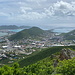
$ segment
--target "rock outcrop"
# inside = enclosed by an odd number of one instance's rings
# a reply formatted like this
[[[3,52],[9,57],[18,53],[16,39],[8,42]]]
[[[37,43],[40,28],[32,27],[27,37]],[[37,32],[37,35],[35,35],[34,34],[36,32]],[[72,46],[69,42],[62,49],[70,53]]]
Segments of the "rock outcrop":
[[[67,49],[65,48],[61,50],[60,54],[59,59],[62,60],[66,59],[67,60],[72,58],[75,57],[75,51],[70,50],[72,49]]]
[[[57,54],[55,61],[54,59],[54,64],[53,64],[55,68],[59,62],[58,60],[62,60],[67,59],[65,60],[72,59],[74,56],[75,58],[75,51],[72,51],[72,50],[68,48],[64,48],[64,50],[63,48],[58,56]],[[54,54],[53,57],[55,57]]]

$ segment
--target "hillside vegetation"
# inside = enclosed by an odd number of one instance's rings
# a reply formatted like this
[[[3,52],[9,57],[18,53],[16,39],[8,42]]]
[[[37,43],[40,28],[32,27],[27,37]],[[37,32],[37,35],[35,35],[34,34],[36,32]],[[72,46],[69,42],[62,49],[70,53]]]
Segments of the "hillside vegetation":
[[[25,29],[15,34],[10,36],[9,39],[10,40],[19,40],[24,38],[35,37],[42,35],[44,32],[45,34],[45,31],[37,27],[33,27],[29,29]]]
[[[70,48],[75,49],[75,46],[64,46],[62,47],[56,47],[48,48],[43,50],[37,54],[27,58],[20,61],[19,60],[20,67],[26,66],[37,62],[38,61],[39,61],[45,58],[50,56],[55,53],[58,52],[64,48]]]
[[[4,66],[0,68],[0,75],[75,75],[75,58],[70,59],[61,61],[61,60],[58,59],[58,64],[55,68],[54,66],[53,63],[54,65],[54,60],[57,60],[55,59],[51,59],[51,57],[49,56],[33,64],[26,66],[25,66],[22,68],[20,68],[18,63],[15,63],[10,67],[6,65],[4,65]],[[54,48],[53,48],[54,52],[55,50],[54,50],[56,48],[56,51],[58,50],[58,51],[63,47],[57,47],[57,49],[56,47]],[[67,48],[74,49],[75,51],[75,47],[73,46],[69,47],[64,47]]]

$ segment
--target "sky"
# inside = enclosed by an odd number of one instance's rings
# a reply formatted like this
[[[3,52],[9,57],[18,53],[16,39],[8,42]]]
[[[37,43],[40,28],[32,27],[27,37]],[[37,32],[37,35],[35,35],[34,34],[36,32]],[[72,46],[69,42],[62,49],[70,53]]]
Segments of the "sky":
[[[60,27],[69,26],[67,27],[74,26],[75,28],[75,0],[0,0],[0,25],[18,25],[33,26],[38,26],[46,28],[53,27]]]

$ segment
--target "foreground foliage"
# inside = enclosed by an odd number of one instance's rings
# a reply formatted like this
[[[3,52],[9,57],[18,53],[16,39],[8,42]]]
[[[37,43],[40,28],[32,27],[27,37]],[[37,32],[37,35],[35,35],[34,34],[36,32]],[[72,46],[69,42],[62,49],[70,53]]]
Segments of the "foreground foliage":
[[[75,75],[75,58],[67,60],[59,61],[59,63],[56,68],[55,66],[54,68],[53,64],[53,60],[50,59],[50,57],[47,58],[42,60],[34,64],[21,68],[20,68],[18,63],[15,63],[11,66],[13,67],[10,67],[6,65],[4,65],[4,66],[0,68],[0,75]]]
[[[60,62],[56,69],[57,73],[57,74],[62,75],[75,75],[75,58],[67,60],[60,61]]]
[[[27,65],[22,68],[21,69],[18,63],[15,63],[11,66],[4,65],[4,66],[0,68],[0,75],[75,75],[75,58],[70,59],[61,61],[59,59],[55,58],[51,58],[51,56],[47,54],[50,54],[47,52],[53,51],[50,53],[55,53],[56,55],[60,54],[58,52],[60,51],[58,50],[62,48],[60,47],[57,49],[55,46],[52,50],[52,48],[49,50],[48,48],[46,52],[45,50],[41,53],[45,56],[43,60],[43,56],[39,56],[41,57],[38,59],[42,59],[34,64],[28,65],[27,67]],[[54,61],[57,60],[58,60],[58,63],[56,67],[54,67]],[[70,47],[75,50],[75,47],[74,46]],[[56,54],[54,49],[56,48],[57,53]],[[34,57],[33,59],[35,60]],[[68,48],[70,48],[69,46]],[[24,65],[24,62],[23,63]]]

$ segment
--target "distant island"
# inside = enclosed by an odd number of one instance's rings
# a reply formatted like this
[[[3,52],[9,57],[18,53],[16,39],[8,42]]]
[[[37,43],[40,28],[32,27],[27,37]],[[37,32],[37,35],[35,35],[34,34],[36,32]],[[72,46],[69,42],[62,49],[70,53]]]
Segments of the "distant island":
[[[1,27],[0,25],[0,30],[7,29],[23,29],[26,28],[24,29],[31,28],[31,26],[23,26],[11,25],[2,25]]]

